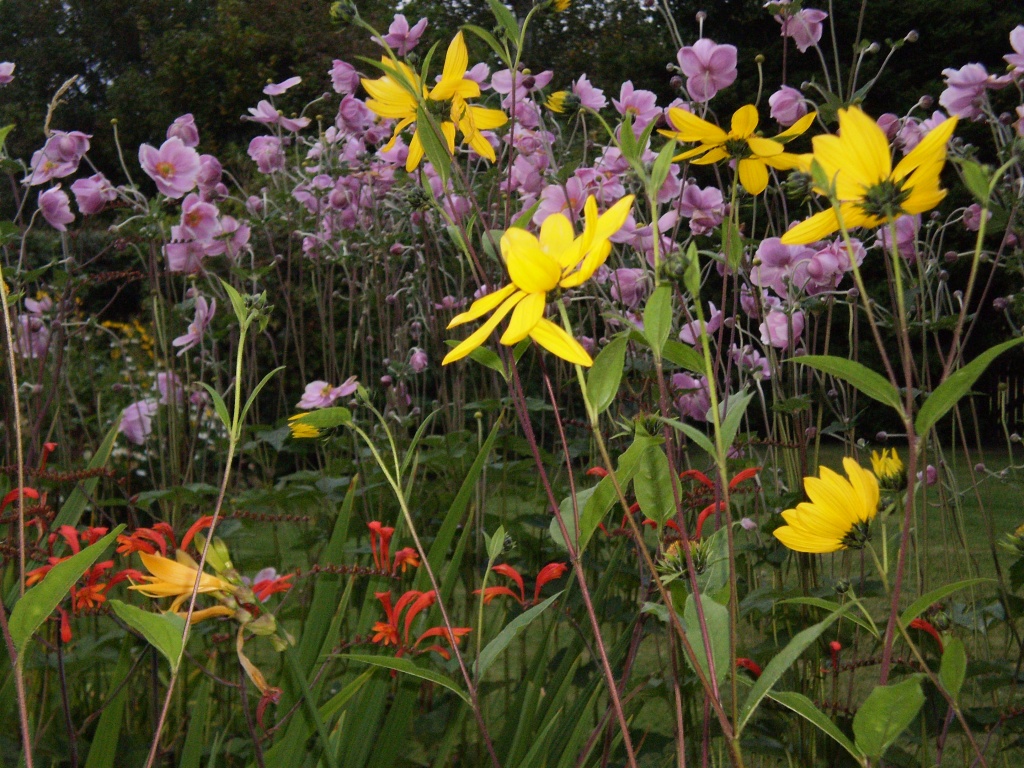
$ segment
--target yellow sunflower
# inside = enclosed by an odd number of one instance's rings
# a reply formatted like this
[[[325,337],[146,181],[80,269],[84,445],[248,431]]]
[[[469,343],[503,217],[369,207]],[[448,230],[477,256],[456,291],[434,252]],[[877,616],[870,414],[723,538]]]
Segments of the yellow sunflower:
[[[805,163],[807,171],[816,162],[834,190],[845,227],[876,227],[899,216],[918,214],[934,208],[947,194],[939,185],[939,177],[946,160],[946,145],[957,124],[957,117],[951,117],[933,129],[893,169],[889,144],[882,130],[875,121],[857,107],[839,110],[839,135],[816,136],[812,141],[814,154]],[[780,240],[786,245],[804,244],[820,240],[840,229],[839,219],[833,207],[812,216],[786,232]],[[815,188],[819,194],[828,195],[828,190]]]
[[[673,161],[688,160],[698,165],[709,164],[728,159],[736,160],[740,184],[751,194],[756,195],[764,191],[768,183],[768,166],[780,170],[788,170],[798,167],[800,163],[798,156],[784,152],[784,145],[806,131],[816,117],[815,111],[806,115],[785,131],[770,139],[756,134],[759,118],[756,106],[747,104],[733,114],[729,132],[681,108],[669,108],[668,119],[674,130],[659,130],[662,135],[683,142],[700,142],[698,146],[675,156]]]
[[[774,535],[790,550],[807,553],[825,553],[850,548],[862,548],[867,541],[869,524],[877,514],[880,495],[878,482],[874,475],[850,458],[844,458],[843,465],[848,479],[825,467],[820,467],[819,477],[805,477],[804,482],[805,493],[811,499],[781,513],[787,524],[775,530]]]
[[[496,158],[494,150],[481,132],[501,127],[508,119],[503,111],[470,105],[466,100],[480,96],[479,83],[465,77],[468,66],[468,53],[462,33],[458,32],[448,47],[440,81],[429,92],[418,75],[405,63],[383,57],[380,66],[385,74],[376,80],[362,79],[362,84],[370,96],[365,105],[378,116],[398,121],[391,139],[384,149],[390,150],[403,130],[415,123],[416,127],[410,143],[406,166],[408,172],[415,170],[422,160],[424,153],[419,122],[419,110],[430,102],[442,103],[450,101],[449,120],[443,120],[440,127],[450,155],[454,153],[456,129],[463,134],[463,142],[480,155],[493,162]]]
[[[906,484],[906,471],[903,463],[894,449],[883,449],[880,455],[877,451],[872,451],[871,458],[872,469],[882,488],[893,491],[901,490]]]
[[[499,342],[506,345],[514,345],[528,337],[555,355],[572,363],[588,366],[594,362],[581,345],[560,326],[544,317],[548,292],[577,287],[591,277],[607,258],[611,249],[609,238],[623,226],[635,198],[630,194],[617,202],[599,217],[595,198],[591,196],[586,200],[584,232],[576,238],[572,223],[565,215],[558,213],[548,216],[541,226],[539,238],[523,229],[509,229],[502,236],[500,246],[511,281],[508,285],[475,301],[467,311],[456,316],[448,325],[448,329],[476,319],[493,310],[491,317],[478,329],[448,353],[441,364],[445,365],[463,358],[482,345],[504,317],[512,311],[510,322]]]

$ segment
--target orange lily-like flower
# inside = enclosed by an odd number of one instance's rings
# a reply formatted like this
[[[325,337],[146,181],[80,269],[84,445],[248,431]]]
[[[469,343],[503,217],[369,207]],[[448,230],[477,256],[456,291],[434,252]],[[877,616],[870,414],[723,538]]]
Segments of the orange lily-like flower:
[[[195,586],[198,566],[188,555],[179,550],[177,554],[178,561],[156,555],[151,555],[144,552],[139,553],[145,567],[151,575],[145,577],[147,584],[128,587],[152,598],[175,597],[169,609],[175,612],[192,593]],[[238,587],[219,577],[203,572],[199,580],[198,593],[222,593],[233,594]],[[231,611],[227,609],[229,613],[218,612],[214,615],[230,615]]]
[[[484,603],[488,604],[499,595],[510,596],[522,606],[528,605],[525,596],[525,590],[523,577],[515,568],[507,564],[499,564],[492,567],[492,571],[512,579],[518,587],[519,591],[518,595],[508,587],[500,586],[488,587],[482,591]],[[561,578],[568,570],[566,563],[554,562],[543,567],[537,574],[534,595],[531,605],[535,605],[540,602],[540,593],[543,586],[549,582]],[[481,590],[475,590],[474,594],[481,594]]]

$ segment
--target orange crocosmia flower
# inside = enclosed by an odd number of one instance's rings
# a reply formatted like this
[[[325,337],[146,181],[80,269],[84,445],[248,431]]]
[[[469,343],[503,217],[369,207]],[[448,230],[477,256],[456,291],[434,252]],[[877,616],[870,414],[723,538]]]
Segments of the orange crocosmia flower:
[[[181,542],[179,550],[185,550],[188,546],[195,534],[211,526],[213,522],[213,516],[208,515],[200,518],[187,530]]]
[[[512,579],[518,586],[520,595],[518,599],[521,604],[525,604],[525,591],[523,578],[517,570],[508,564],[497,564],[492,569],[494,572]]]
[[[295,574],[287,574],[274,579],[266,579],[254,583],[252,587],[253,592],[262,603],[272,594],[288,591],[293,586],[290,581]]]
[[[568,567],[565,563],[555,562],[545,566],[539,571],[537,575],[534,599],[533,603],[538,603],[541,589],[544,584],[562,577],[568,571]]]
[[[418,553],[414,548],[409,547],[405,547],[396,552],[391,572],[394,574],[398,572],[400,567],[402,573],[405,573],[406,569],[410,566],[414,568],[418,567],[421,563]]]
[[[108,583],[97,583],[78,588],[72,586],[71,593],[73,609],[77,612],[78,611],[96,608],[102,603],[106,601],[106,597],[104,593],[108,588]]]
[[[453,627],[450,633],[446,627],[438,626],[429,629],[422,633],[413,647],[418,648],[421,642],[432,637],[442,637],[448,640],[453,646],[458,645],[462,638],[470,633],[472,629],[468,627]],[[422,650],[421,653],[425,653],[431,651],[435,651],[445,659],[450,659],[450,654],[447,649],[437,644],[433,644]]]

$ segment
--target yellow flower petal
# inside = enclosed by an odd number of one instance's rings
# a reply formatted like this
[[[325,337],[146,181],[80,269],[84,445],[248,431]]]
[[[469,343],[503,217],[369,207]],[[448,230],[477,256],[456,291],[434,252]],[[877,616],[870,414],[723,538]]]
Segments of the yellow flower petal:
[[[839,229],[839,224],[834,210],[829,208],[801,222],[783,234],[780,240],[783,245],[798,245],[811,243],[823,239]]]
[[[678,130],[672,137],[685,142],[699,142],[703,144],[722,144],[728,139],[728,134],[721,128],[687,111],[674,107],[669,109],[669,123]]]
[[[509,284],[501,289],[486,295],[475,301],[468,310],[454,317],[446,327],[450,329],[464,323],[477,319],[495,308],[516,291],[517,287],[513,284]]]
[[[530,332],[543,317],[546,301],[546,294],[542,293],[527,294],[517,305],[511,315],[508,327],[500,339],[501,344],[513,345],[527,337]]]
[[[755,158],[747,158],[738,161],[738,173],[740,182],[744,188],[752,195],[757,195],[764,191],[768,184],[769,176],[764,162]]]
[[[442,361],[442,366],[466,357],[475,349],[483,344],[499,323],[527,294],[517,291],[504,301],[489,319],[478,329],[466,339],[449,352]]]
[[[730,138],[736,138],[745,139],[752,136],[757,127],[759,116],[756,108],[753,104],[748,104],[737,110],[733,115],[731,121],[731,125]]]
[[[545,293],[555,288],[558,284],[562,270],[557,260],[543,251],[535,236],[522,229],[514,228],[506,231],[501,240],[501,248],[511,280],[518,288],[526,293]]]
[[[529,335],[532,340],[553,354],[571,363],[587,366],[592,366],[593,360],[582,346],[562,328],[549,320],[543,318],[534,326]]]

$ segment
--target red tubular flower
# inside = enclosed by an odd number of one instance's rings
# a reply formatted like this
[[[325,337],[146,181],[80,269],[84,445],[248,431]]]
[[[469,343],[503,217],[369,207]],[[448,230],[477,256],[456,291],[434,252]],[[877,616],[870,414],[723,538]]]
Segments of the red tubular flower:
[[[370,543],[373,560],[376,568],[381,571],[390,571],[390,542],[395,529],[389,526],[384,526],[380,521],[371,521],[367,524],[370,532]]]
[[[493,572],[500,574],[513,579],[519,588],[520,595],[518,599],[521,604],[525,604],[525,595],[524,582],[522,577],[516,569],[507,564],[499,564],[492,568]]]
[[[588,469],[585,474],[589,476],[601,478],[607,477],[609,473],[605,468],[599,466],[595,466]]]
[[[485,605],[489,604],[494,598],[500,595],[505,595],[511,597],[522,605],[523,601],[514,591],[507,587],[501,586],[489,587],[483,590],[483,600]],[[475,590],[473,594],[480,594],[482,590]]]
[[[10,504],[16,502],[19,496],[19,490],[16,488],[4,496],[2,500],[0,500],[0,513]],[[30,487],[24,487],[23,492],[24,497],[39,500],[40,496],[38,491]]]
[[[253,592],[262,603],[272,594],[287,591],[293,586],[290,581],[295,574],[287,574],[273,579],[265,579],[254,583],[252,587]]]
[[[200,518],[187,530],[181,542],[180,549],[185,550],[191,542],[196,533],[211,527],[213,520],[213,516],[206,515]]]
[[[406,612],[405,616],[404,635],[404,639],[407,646],[409,642],[409,635],[412,622],[418,613],[431,606],[436,602],[436,593],[433,589],[423,593],[419,593]]]
[[[698,470],[692,469],[681,472],[679,476],[682,479],[690,478],[695,480],[710,489],[714,490],[714,484],[706,474]]]
[[[57,608],[60,615],[60,633],[61,641],[65,644],[69,643],[72,639],[72,633],[70,625],[69,617],[65,609],[61,608]]]
[[[117,536],[118,547],[116,551],[120,554],[130,554],[134,552],[144,552],[150,555],[156,554],[158,548],[162,557],[167,557],[167,538],[170,538],[173,544],[174,538],[167,523],[158,523],[152,528],[139,528],[133,533],[129,535],[121,535]]]
[[[916,618],[909,623],[909,627],[922,631],[930,635],[935,640],[938,645],[940,653],[944,651],[944,645],[940,635],[936,628],[928,621],[920,618]]]
[[[534,604],[538,603],[541,589],[543,585],[553,580],[561,578],[568,570],[567,564],[558,562],[554,562],[545,566],[539,571],[537,575],[534,599]]]
[[[267,707],[271,704],[277,704],[282,694],[282,690],[279,688],[268,686],[263,692],[257,707],[256,714],[257,723],[262,729],[267,730],[263,721]]]
[[[97,607],[106,600],[105,592],[109,585],[106,583],[94,583],[80,588],[72,587],[71,589],[72,605],[75,612],[92,609]]]
[[[829,644],[829,649],[833,670],[838,670],[839,664],[840,653],[842,649],[842,644],[838,641],[831,641]]]
[[[405,547],[396,552],[393,564],[391,570],[392,575],[398,573],[399,567],[404,574],[408,566],[415,568],[419,567],[420,563],[419,555],[415,549],[410,547]]]
[[[462,637],[467,635],[473,630],[468,627],[453,627],[452,632],[449,632],[446,627],[432,627],[421,634],[414,645],[414,648],[418,648],[421,642],[428,638],[435,637],[442,637],[448,640],[452,646],[458,645]],[[450,654],[448,650],[435,644],[421,650],[422,654],[430,651],[434,651],[438,653],[446,660],[450,659]]]
[[[695,538],[700,539],[702,535],[702,528],[704,523],[709,516],[717,510],[724,510],[724,505],[721,501],[707,506],[698,516],[695,528]]]
[[[73,526],[67,525],[63,525],[58,528],[57,534],[51,534],[51,545],[57,535],[64,539],[74,554],[78,554],[80,550],[79,532]]]
[[[740,657],[736,659],[736,667],[745,669],[751,673],[755,678],[759,678],[762,673],[762,668],[755,662],[748,658]]]
[[[45,470],[50,454],[58,448],[58,443],[54,442],[45,442],[43,445],[43,450],[40,459],[39,471],[41,472]]]

